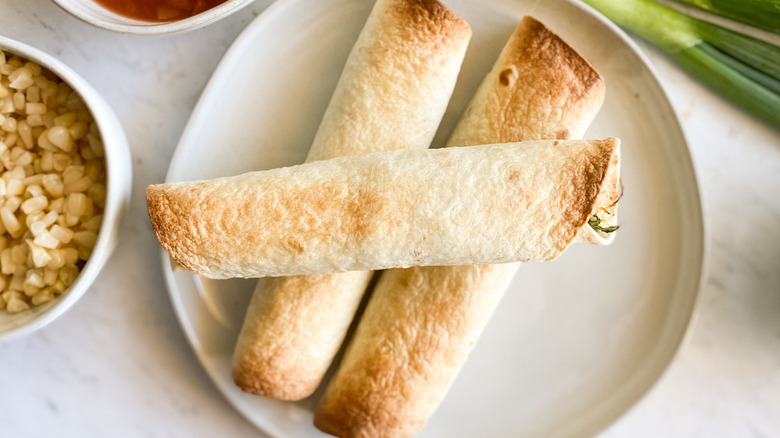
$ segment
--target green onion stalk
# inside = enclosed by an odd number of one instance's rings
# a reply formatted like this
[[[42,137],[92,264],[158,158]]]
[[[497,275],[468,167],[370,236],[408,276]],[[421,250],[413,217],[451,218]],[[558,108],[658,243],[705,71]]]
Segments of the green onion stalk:
[[[650,0],[583,0],[619,25],[649,41],[661,49],[677,63],[703,83],[737,105],[780,130],[780,48],[764,41],[696,19]]]
[[[760,29],[780,35],[780,0],[675,0],[676,2],[690,5],[707,12],[739,22]]]

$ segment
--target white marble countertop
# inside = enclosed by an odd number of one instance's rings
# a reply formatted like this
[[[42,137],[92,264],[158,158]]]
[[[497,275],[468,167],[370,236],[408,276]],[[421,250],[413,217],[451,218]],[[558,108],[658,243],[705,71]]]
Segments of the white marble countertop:
[[[182,35],[154,37],[132,37],[94,28],[73,18],[48,1],[0,0],[0,34],[33,45],[57,56],[83,76],[107,99],[124,125],[133,155],[133,198],[121,230],[119,247],[88,293],[68,314],[31,336],[0,345],[0,436],[37,437],[209,437],[213,436],[264,437],[229,405],[206,375],[180,329],[166,293],[155,241],[145,211],[145,186],[163,180],[179,136],[211,72],[235,36],[272,1],[262,0],[211,27]],[[630,412],[603,433],[603,437],[767,437],[780,435],[780,162],[780,135],[701,87],[654,50],[640,43],[657,69],[683,125],[699,175],[710,227],[709,267],[688,337],[663,379]]]

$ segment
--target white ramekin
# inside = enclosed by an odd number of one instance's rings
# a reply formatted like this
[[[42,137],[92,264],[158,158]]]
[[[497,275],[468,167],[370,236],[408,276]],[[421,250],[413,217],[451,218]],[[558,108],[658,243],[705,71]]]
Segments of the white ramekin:
[[[237,11],[254,0],[229,0],[213,8],[191,17],[177,21],[157,23],[131,19],[107,10],[93,0],[52,0],[63,9],[80,19],[95,26],[122,33],[144,35],[154,35],[180,33],[196,29],[217,21]]]
[[[41,328],[63,314],[79,300],[93,282],[112,252],[116,244],[120,218],[129,204],[132,174],[131,167],[132,163],[128,145],[123,129],[113,111],[101,96],[82,78],[67,66],[47,53],[14,40],[0,36],[0,49],[9,54],[14,54],[35,62],[58,76],[79,94],[91,112],[100,132],[104,144],[106,167],[106,197],[103,220],[94,249],[76,280],[67,290],[50,302],[19,313],[11,314],[0,312],[0,342],[31,333]]]

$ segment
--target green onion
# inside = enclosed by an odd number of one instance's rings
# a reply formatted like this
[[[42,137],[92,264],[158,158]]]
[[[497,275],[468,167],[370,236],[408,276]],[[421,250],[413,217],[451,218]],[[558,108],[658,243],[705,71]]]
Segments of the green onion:
[[[650,0],[584,0],[619,25],[637,34],[662,49],[675,61],[703,83],[733,102],[776,128],[780,130],[780,47],[688,16]]]
[[[606,233],[611,233],[619,229],[619,225],[603,227],[601,224],[602,220],[598,216],[594,214],[588,222],[588,225],[596,231],[600,231]]]
[[[780,0],[675,0],[676,2],[688,4],[713,14],[717,15],[761,29],[778,34],[780,34]]]

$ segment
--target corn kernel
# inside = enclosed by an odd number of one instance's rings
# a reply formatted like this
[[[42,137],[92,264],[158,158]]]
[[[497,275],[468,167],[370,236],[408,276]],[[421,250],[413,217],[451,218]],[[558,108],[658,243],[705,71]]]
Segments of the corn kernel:
[[[23,299],[13,298],[6,304],[6,311],[11,314],[20,312],[26,310],[27,310],[31,307]]]
[[[34,306],[38,306],[50,301],[53,299],[53,295],[51,291],[47,289],[42,289],[31,298],[31,301]]]

